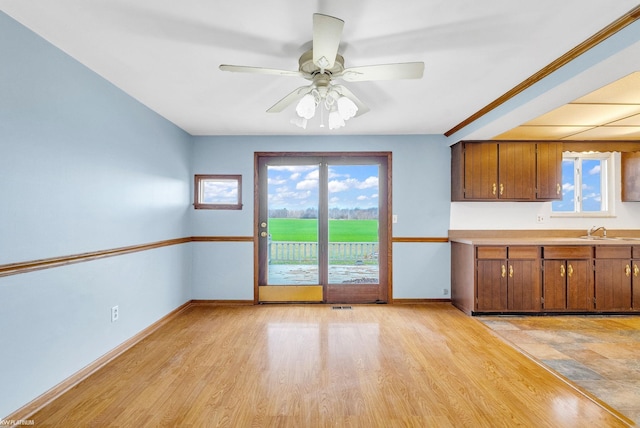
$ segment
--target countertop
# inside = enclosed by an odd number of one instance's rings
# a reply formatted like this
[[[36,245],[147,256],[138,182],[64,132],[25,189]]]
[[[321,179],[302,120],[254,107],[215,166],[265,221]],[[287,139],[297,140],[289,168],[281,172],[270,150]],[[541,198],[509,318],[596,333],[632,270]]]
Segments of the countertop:
[[[599,246],[603,245],[612,246],[640,246],[640,238],[636,237],[585,238],[573,237],[501,237],[497,238],[475,237],[450,237],[450,242],[457,242],[470,245],[492,245],[499,246],[520,245],[543,246],[555,245],[586,246]]]

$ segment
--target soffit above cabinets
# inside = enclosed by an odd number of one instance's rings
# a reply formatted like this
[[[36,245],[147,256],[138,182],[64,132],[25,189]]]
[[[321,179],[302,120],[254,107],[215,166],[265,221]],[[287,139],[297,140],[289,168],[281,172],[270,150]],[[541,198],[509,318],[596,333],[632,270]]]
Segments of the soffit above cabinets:
[[[557,108],[498,136],[494,139],[507,140],[640,140],[640,72],[634,72],[621,79],[577,99],[570,103]]]

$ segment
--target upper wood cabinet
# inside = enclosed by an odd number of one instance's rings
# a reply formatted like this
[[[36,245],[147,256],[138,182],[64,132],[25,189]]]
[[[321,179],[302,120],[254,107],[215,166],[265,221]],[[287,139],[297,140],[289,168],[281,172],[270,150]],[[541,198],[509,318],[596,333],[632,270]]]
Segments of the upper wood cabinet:
[[[621,155],[621,162],[622,188],[621,193],[623,202],[629,202],[640,201],[640,152],[623,152]]]
[[[453,201],[489,201],[493,200],[510,201],[525,201],[558,200],[562,198],[561,189],[562,144],[553,142],[536,144],[531,142],[462,141],[452,146],[451,196]]]
[[[552,142],[547,143],[536,143],[536,179],[537,189],[536,200],[562,200],[562,166],[563,154],[562,143]]]

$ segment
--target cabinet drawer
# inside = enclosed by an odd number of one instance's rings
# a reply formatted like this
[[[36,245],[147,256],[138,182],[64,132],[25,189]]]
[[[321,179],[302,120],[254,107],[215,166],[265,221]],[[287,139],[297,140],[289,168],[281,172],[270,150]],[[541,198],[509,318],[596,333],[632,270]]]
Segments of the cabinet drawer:
[[[534,246],[509,246],[508,249],[508,259],[535,259],[539,258],[540,252],[540,247]]]
[[[500,246],[501,247],[493,246],[478,246],[477,249],[477,259],[507,259],[507,248]]]
[[[595,257],[602,259],[627,259],[631,258],[631,246],[595,246]]]
[[[543,257],[546,259],[586,259],[592,257],[592,246],[544,246],[543,249]]]
[[[632,257],[635,258],[640,258],[640,246],[634,246],[632,250]]]

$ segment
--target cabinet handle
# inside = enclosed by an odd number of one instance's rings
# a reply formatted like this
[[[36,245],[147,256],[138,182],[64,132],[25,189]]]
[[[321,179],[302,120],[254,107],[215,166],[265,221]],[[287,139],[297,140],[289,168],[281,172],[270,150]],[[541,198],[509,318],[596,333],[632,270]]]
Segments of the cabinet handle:
[[[638,277],[640,273],[640,269],[639,269],[637,264],[635,264],[634,267],[634,276],[637,277]]]
[[[571,264],[569,264],[567,268],[567,273],[569,277],[571,277],[573,273],[573,269]]]
[[[561,187],[560,183],[557,183],[556,186],[556,194],[559,195],[561,194],[562,187]]]
[[[503,279],[506,275],[506,270],[505,265],[502,265],[501,268],[501,276]]]
[[[494,195],[495,197],[496,193],[496,183],[493,183],[492,186],[492,195]]]
[[[563,277],[565,276],[565,269],[564,265],[560,265],[560,276]]]
[[[501,182],[500,187],[500,195],[502,196],[504,192],[504,186]]]
[[[512,278],[513,276],[513,267],[511,264],[509,267],[509,277]]]
[[[631,269],[629,265],[627,264],[625,267],[625,273],[627,277],[630,277],[631,273]]]

